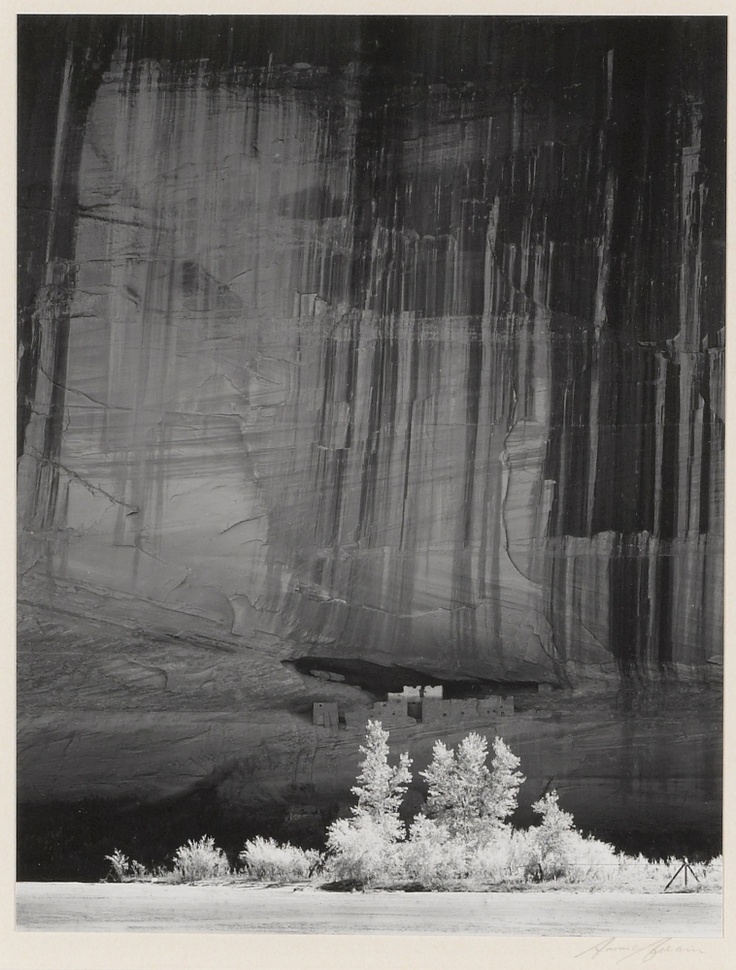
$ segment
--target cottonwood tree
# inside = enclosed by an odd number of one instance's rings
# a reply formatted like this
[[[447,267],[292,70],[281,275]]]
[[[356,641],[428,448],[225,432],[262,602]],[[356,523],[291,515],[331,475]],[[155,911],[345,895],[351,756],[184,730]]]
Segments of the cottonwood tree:
[[[489,788],[486,808],[489,815],[499,824],[503,824],[513,815],[518,805],[518,792],[526,777],[518,770],[520,766],[520,758],[513,754],[501,737],[495,737],[493,744],[493,756],[491,768],[491,783]]]
[[[494,755],[490,771],[487,766],[488,750],[487,739],[474,732],[461,741],[456,751],[447,747],[441,740],[435,742],[432,760],[427,769],[420,773],[428,783],[427,812],[428,816],[447,828],[451,837],[458,837],[468,844],[489,838],[494,828],[503,825],[515,810],[518,802],[518,789],[525,779],[518,769],[521,760],[513,755],[501,738],[495,738],[493,745]]]
[[[358,748],[365,756],[359,767],[360,771],[356,779],[357,783],[351,790],[358,798],[357,806],[352,807],[353,814],[357,817],[366,815],[397,831],[403,831],[403,826],[399,818],[399,809],[412,778],[410,769],[412,762],[407,752],[400,755],[398,765],[393,766],[389,765],[389,732],[383,729],[381,722],[370,720],[367,725],[366,742]]]
[[[399,816],[399,809],[407,788],[412,779],[410,768],[412,762],[407,753],[400,755],[398,765],[389,765],[388,731],[383,730],[381,721],[368,721],[366,741],[359,749],[365,756],[361,763],[356,785],[351,789],[359,801],[351,809],[354,818],[336,820],[327,830],[327,847],[331,857],[329,865],[336,878],[355,880],[364,883],[391,878],[400,865],[397,855],[390,850],[406,838],[406,830]]]

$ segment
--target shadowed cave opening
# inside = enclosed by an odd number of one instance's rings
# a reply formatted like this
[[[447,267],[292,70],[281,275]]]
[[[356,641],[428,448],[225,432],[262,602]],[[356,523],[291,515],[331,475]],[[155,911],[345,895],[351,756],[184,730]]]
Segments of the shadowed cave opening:
[[[390,692],[401,692],[404,686],[442,686],[444,699],[478,698],[493,695],[509,696],[537,694],[539,686],[537,681],[503,681],[458,675],[454,678],[442,677],[424,672],[416,668],[397,665],[388,666],[361,659],[330,658],[314,656],[307,656],[281,662],[300,673],[319,680],[343,683],[364,690],[378,701]]]

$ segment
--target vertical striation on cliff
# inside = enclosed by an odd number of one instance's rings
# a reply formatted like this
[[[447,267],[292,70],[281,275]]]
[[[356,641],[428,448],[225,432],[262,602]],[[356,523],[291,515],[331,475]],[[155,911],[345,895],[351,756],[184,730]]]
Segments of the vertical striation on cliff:
[[[724,26],[715,19],[343,18],[310,23],[282,18],[216,18],[206,23],[98,18],[88,22],[27,19],[22,23],[20,302],[20,487],[22,598],[70,605],[81,594],[146,611],[156,630],[214,636],[229,644],[283,643],[293,655],[364,659],[449,676],[572,683],[605,674],[631,676],[673,666],[694,671],[721,652],[723,483]],[[30,70],[41,39],[51,57]]]

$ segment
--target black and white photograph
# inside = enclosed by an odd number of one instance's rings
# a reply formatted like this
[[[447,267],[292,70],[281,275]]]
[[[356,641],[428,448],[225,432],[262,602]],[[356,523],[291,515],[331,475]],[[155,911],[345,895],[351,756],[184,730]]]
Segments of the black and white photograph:
[[[438,940],[451,967],[454,939],[565,937],[571,965],[705,966],[708,942],[723,936],[723,842],[727,16],[719,15],[527,15],[519,14],[268,14],[20,14],[17,18],[17,468],[15,933],[241,934]],[[416,966],[397,949],[392,965]]]

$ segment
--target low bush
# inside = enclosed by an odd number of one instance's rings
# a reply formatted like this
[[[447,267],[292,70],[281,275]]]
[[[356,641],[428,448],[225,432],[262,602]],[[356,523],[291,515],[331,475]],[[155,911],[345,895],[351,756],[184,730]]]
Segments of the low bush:
[[[304,850],[288,843],[281,844],[270,838],[266,839],[259,836],[246,842],[239,858],[245,865],[246,873],[255,879],[262,881],[296,882],[308,879],[320,862],[322,856],[315,850]]]
[[[473,886],[523,883],[532,855],[530,840],[527,831],[513,829],[506,824],[487,829],[488,834],[485,842],[479,844],[474,840],[471,844],[457,835],[453,836],[446,825],[420,815],[412,825],[408,841],[401,848],[399,855],[407,879],[416,882],[429,889],[456,888],[460,885]]]
[[[528,830],[527,835],[529,854],[526,865],[526,875],[529,880],[564,880],[570,883],[606,882],[616,861],[616,854],[611,846],[593,838],[585,836],[574,828],[573,816],[559,808],[557,792],[552,791],[533,804],[534,811],[543,816],[541,824]]]
[[[213,838],[204,836],[198,841],[190,840],[184,845],[178,848],[174,856],[174,864],[173,875],[176,880],[182,882],[192,882],[226,876],[230,874],[230,866],[223,850],[215,846]]]
[[[616,853],[612,846],[594,838],[574,831],[568,837],[565,847],[565,853],[562,859],[560,876],[568,883],[603,888],[609,878],[609,874],[616,863]]]
[[[144,865],[134,860],[129,859],[121,850],[115,849],[112,854],[104,857],[111,863],[110,875],[119,882],[140,880],[145,878],[150,875]]]
[[[524,882],[530,867],[532,856],[529,834],[526,830],[515,830],[505,825],[498,827],[492,837],[475,851],[470,861],[470,875],[476,882],[493,885],[504,884],[520,884]]]
[[[567,874],[576,834],[573,829],[573,816],[559,808],[557,792],[552,791],[532,805],[532,809],[543,817],[539,825],[528,830],[530,852],[529,867],[526,874],[531,878],[554,879]]]
[[[662,893],[682,865],[683,859],[672,857],[666,860],[652,861],[641,855],[634,857],[621,853],[616,856],[615,865],[608,867],[604,877],[594,880],[592,888],[638,892]],[[691,863],[687,885],[682,872],[668,891],[673,892],[691,891],[722,892],[723,857],[717,857],[706,863]]]
[[[110,873],[117,881],[122,882],[130,875],[130,861],[126,855],[120,850],[116,848],[111,855],[106,855],[105,859],[111,863],[111,868]]]
[[[426,888],[442,888],[455,883],[467,874],[467,851],[461,840],[451,837],[447,826],[420,814],[412,824],[408,841],[401,846],[398,852],[397,862],[402,866],[407,881],[417,882]]]
[[[722,891],[723,887],[723,858],[722,855],[712,859],[706,863],[701,863],[692,865],[696,875],[700,881],[703,888],[712,891]]]
[[[327,842],[328,856],[325,868],[326,878],[353,884],[368,885],[384,884],[403,880],[402,866],[399,849],[401,843],[396,840],[392,819],[386,821],[367,814],[360,814],[351,819],[338,819],[329,827]]]

